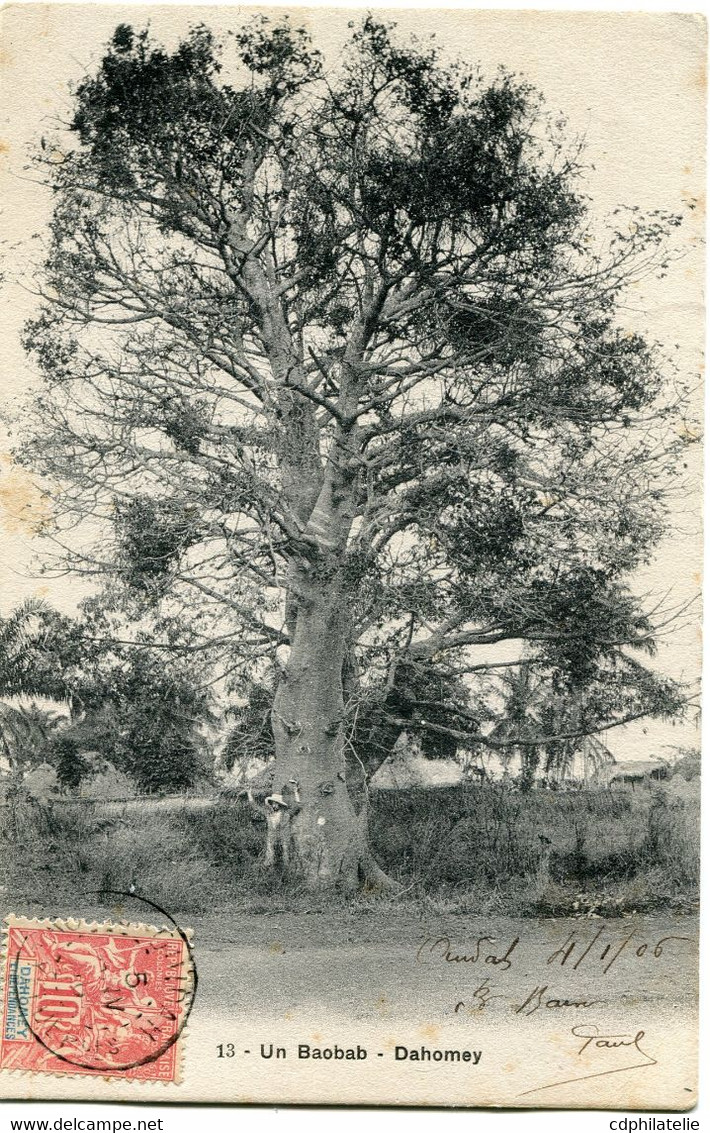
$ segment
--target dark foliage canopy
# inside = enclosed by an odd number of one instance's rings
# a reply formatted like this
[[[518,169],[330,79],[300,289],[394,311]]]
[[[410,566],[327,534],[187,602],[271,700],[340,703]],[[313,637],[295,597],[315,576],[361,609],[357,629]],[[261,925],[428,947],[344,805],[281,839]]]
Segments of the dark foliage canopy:
[[[53,535],[69,546],[73,569],[111,578],[129,614],[153,618],[155,641],[164,641],[171,617],[190,609],[191,644],[239,690],[266,679],[279,645],[288,645],[299,601],[298,576],[338,582],[347,612],[348,661],[344,677],[352,737],[383,748],[377,729],[416,727],[443,745],[478,741],[500,693],[495,648],[506,642],[544,678],[552,696],[574,688],[586,707],[575,725],[586,730],[638,714],[677,712],[681,693],[641,664],[637,653],[653,649],[657,625],[629,587],[634,571],[650,560],[667,524],[665,491],[682,458],[682,392],[654,346],[625,325],[619,309],[626,286],[666,267],[666,237],[679,218],[619,210],[617,230],[597,232],[582,186],[582,157],[527,84],[503,71],[487,82],[463,65],[444,63],[434,48],[400,42],[396,29],[369,16],[355,29],[336,70],[328,71],[303,30],[260,18],[219,45],[202,25],[170,52],[125,24],[118,27],[98,68],[78,86],[61,162],[44,161],[56,201],[43,288],[45,304],[25,336],[45,383],[25,458],[52,479],[59,504]],[[63,533],[78,521],[102,532],[90,552]]]

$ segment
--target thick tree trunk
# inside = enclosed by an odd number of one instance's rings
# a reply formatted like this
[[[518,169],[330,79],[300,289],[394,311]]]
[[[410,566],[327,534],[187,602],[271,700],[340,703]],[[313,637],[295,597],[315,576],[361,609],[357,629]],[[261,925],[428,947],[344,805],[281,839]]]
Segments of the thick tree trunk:
[[[355,760],[346,758],[343,725],[344,708],[342,674],[346,640],[344,598],[336,579],[322,579],[303,585],[294,619],[292,646],[277,689],[272,715],[276,749],[273,806],[279,808],[270,833],[281,849],[283,863],[313,889],[335,888],[351,893],[361,886],[386,888],[390,882],[373,861],[367,845],[367,796],[364,773]]]

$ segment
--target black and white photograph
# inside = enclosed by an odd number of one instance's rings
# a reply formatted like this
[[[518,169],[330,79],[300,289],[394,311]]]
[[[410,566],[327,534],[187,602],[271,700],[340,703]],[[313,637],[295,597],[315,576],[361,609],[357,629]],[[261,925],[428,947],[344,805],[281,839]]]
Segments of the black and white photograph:
[[[18,3],[0,11],[0,901],[5,921],[1,959],[0,1098],[19,1100],[689,1111],[697,1104],[705,79],[706,21],[689,13]]]

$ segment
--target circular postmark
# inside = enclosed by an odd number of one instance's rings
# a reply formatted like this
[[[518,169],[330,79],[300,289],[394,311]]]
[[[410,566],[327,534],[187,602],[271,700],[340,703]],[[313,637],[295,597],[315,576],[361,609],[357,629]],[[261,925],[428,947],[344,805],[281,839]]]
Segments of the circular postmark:
[[[138,893],[109,891],[111,896],[139,902],[168,920],[170,928],[158,930],[137,924],[87,924],[83,922],[28,922],[11,927],[8,942],[8,978],[19,1041],[10,1053],[23,1059],[16,1068],[120,1075],[174,1081],[178,1075],[176,1046],[191,1013],[197,986],[197,972],[189,936],[165,909]]]

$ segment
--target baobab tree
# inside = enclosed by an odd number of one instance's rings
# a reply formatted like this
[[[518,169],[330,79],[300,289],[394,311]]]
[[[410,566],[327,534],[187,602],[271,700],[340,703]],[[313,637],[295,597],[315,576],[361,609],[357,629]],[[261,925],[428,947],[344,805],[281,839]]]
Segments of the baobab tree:
[[[327,71],[305,32],[285,22],[256,21],[219,45],[202,25],[170,52],[124,24],[118,27],[96,71],[77,86],[69,129],[36,155],[56,195],[40,310],[25,338],[45,379],[25,457],[53,482],[55,532],[75,569],[108,575],[160,615],[190,610],[196,648],[214,648],[228,666],[273,673],[274,790],[297,782],[298,803],[288,825],[294,865],[312,887],[385,882],[366,845],[366,774],[388,745],[353,743],[362,687],[379,689],[382,715],[372,728],[413,726],[469,741],[484,717],[461,698],[461,681],[494,671],[500,642],[521,643],[544,672],[604,690],[595,728],[640,712],[677,710],[678,693],[630,659],[629,649],[650,647],[655,627],[627,586],[632,571],[649,558],[665,527],[663,482],[684,442],[672,419],[680,401],[650,344],[620,321],[617,307],[626,285],[664,267],[666,235],[677,217],[621,212],[617,230],[598,237],[583,193],[583,157],[529,86],[504,72],[489,83],[368,16],[351,36],[335,71]],[[61,533],[79,520],[86,532],[79,541]],[[425,680],[453,696],[421,695]]]

